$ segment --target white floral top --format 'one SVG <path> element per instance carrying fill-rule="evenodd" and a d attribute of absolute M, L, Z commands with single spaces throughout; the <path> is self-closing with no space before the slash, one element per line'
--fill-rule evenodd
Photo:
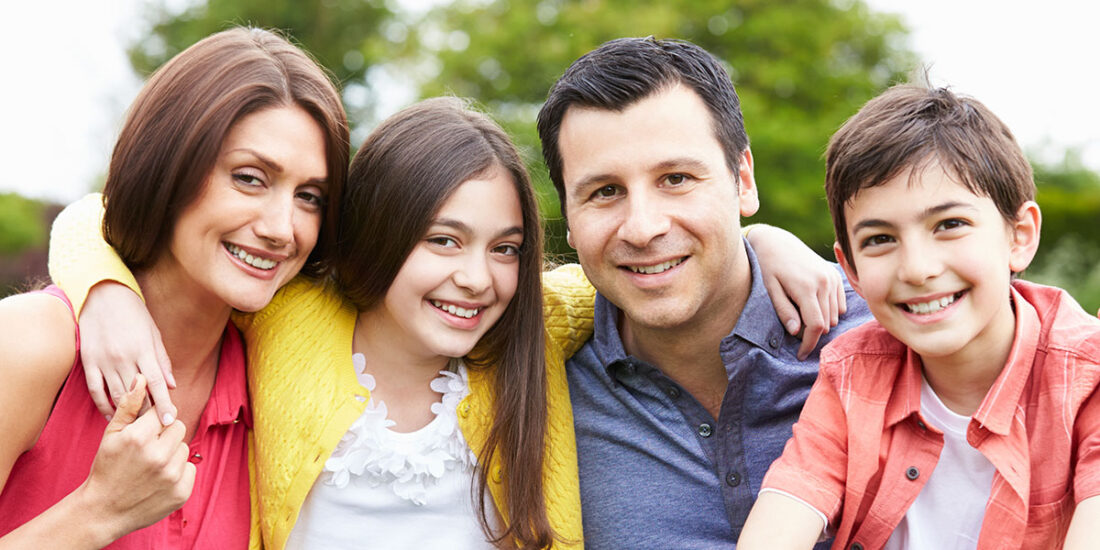
<path fill-rule="evenodd" d="M 324 469 L 307 498 L 287 544 L 287 549 L 359 547 L 369 539 L 386 548 L 453 548 L 486 549 L 492 547 L 485 540 L 473 504 L 474 471 L 476 456 L 468 446 L 458 426 L 457 406 L 469 392 L 465 365 L 456 359 L 449 369 L 431 382 L 431 389 L 443 395 L 441 401 L 430 406 L 435 418 L 419 430 L 407 433 L 391 431 L 385 403 L 370 399 L 363 413 L 350 427 L 324 465 Z M 377 387 L 374 377 L 365 372 L 365 357 L 354 353 L 352 362 L 361 385 L 372 391 Z"/>

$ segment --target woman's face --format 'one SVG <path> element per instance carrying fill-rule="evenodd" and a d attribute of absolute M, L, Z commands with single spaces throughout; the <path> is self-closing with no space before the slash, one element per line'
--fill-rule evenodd
<path fill-rule="evenodd" d="M 518 195 L 511 176 L 504 168 L 494 165 L 489 171 L 461 184 L 436 213 L 427 232 L 414 248 L 397 274 L 371 324 L 372 330 L 386 330 L 392 342 L 412 352 L 429 356 L 460 357 L 469 353 L 481 338 L 501 317 L 516 292 L 519 266 L 519 253 L 524 237 L 523 219 Z"/>
<path fill-rule="evenodd" d="M 256 112 L 242 118 L 231 127 L 198 196 L 181 214 L 174 228 L 169 253 L 153 268 L 167 267 L 167 272 L 179 278 L 173 282 L 184 292 L 190 290 L 196 298 L 220 302 L 242 311 L 256 311 L 268 304 L 276 291 L 299 272 L 317 241 L 322 219 L 322 205 L 328 190 L 324 133 L 318 123 L 299 106 L 281 106 Z"/>

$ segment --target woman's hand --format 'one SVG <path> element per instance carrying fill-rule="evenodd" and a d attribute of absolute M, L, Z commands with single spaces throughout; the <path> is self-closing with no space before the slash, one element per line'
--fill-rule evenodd
<path fill-rule="evenodd" d="M 104 434 L 87 479 L 73 494 L 96 516 L 113 539 L 159 521 L 183 505 L 191 493 L 196 473 L 195 466 L 188 461 L 189 449 L 184 441 L 185 427 L 179 420 L 162 427 L 153 410 L 139 413 L 146 394 L 146 384 L 142 375 L 137 375 L 132 389 L 124 394 Z"/>
<path fill-rule="evenodd" d="M 81 341 L 80 352 L 88 387 L 93 401 L 101 413 L 110 418 L 114 410 L 111 400 L 117 404 L 140 371 L 148 383 L 148 392 L 156 409 L 156 416 L 164 426 L 171 425 L 177 416 L 177 410 L 169 396 L 168 389 L 175 387 L 170 361 L 164 348 L 159 331 L 141 299 L 127 287 L 112 281 L 104 281 L 94 286 L 89 293 L 79 319 Z M 105 385 L 112 399 L 108 401 Z"/>
<path fill-rule="evenodd" d="M 821 336 L 838 324 L 839 316 L 846 311 L 845 289 L 839 270 L 831 263 L 824 260 L 791 233 L 768 225 L 756 224 L 749 233 L 748 238 L 757 257 L 765 287 L 768 291 L 780 320 L 790 334 L 795 335 L 802 329 L 802 343 L 798 352 L 799 359 L 804 359 L 811 353 Z"/>

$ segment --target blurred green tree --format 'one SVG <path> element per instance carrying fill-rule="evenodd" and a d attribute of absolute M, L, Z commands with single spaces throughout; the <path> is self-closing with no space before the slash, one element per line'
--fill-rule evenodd
<path fill-rule="evenodd" d="M 367 73 L 371 68 L 394 56 L 404 47 L 405 25 L 395 16 L 389 0 L 209 0 L 189 3 L 184 11 L 178 12 L 178 3 L 155 0 L 148 4 L 145 15 L 151 29 L 129 49 L 131 63 L 140 74 L 147 75 L 176 54 L 209 34 L 237 25 L 246 25 L 281 30 L 312 54 L 319 63 L 330 70 L 344 90 L 344 103 L 352 120 L 368 118 L 373 111 L 376 94 L 370 91 Z"/>
<path fill-rule="evenodd" d="M 2 193 L 0 197 L 0 256 L 13 256 L 33 247 L 44 247 L 48 228 L 43 223 L 45 205 L 38 201 L 26 198 L 14 193 Z"/>

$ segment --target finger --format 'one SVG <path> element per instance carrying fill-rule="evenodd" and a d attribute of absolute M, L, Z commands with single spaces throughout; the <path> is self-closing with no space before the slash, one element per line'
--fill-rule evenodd
<path fill-rule="evenodd" d="M 789 334 L 796 335 L 801 326 L 801 322 L 799 319 L 799 313 L 796 307 L 790 300 L 782 286 L 776 280 L 770 280 L 765 283 L 766 289 L 771 297 L 777 316 Z"/>
<path fill-rule="evenodd" d="M 146 388 L 144 378 L 139 376 L 135 380 L 134 385 L 129 392 L 124 393 L 118 403 L 118 407 L 107 427 L 106 432 L 115 432 L 120 431 L 127 426 L 133 424 L 139 415 L 139 410 L 144 397 Z"/>
<path fill-rule="evenodd" d="M 827 291 L 827 295 L 829 302 L 830 323 L 830 327 L 838 326 L 840 313 L 838 299 L 838 293 L 834 291 Z M 833 289 L 840 285 L 839 279 L 834 282 Z"/>
<path fill-rule="evenodd" d="M 823 332 L 823 324 L 818 324 L 814 327 L 808 326 L 804 330 L 800 347 L 798 351 L 798 360 L 805 360 L 810 354 L 816 346 Z"/>
<path fill-rule="evenodd" d="M 152 331 L 154 350 L 156 356 L 156 360 L 159 365 L 163 378 L 168 388 L 173 389 L 177 387 L 172 371 L 171 361 L 164 346 L 161 335 L 157 327 L 153 324 Z"/>
<path fill-rule="evenodd" d="M 843 315 L 847 310 L 846 297 L 845 287 L 843 278 L 837 288 L 838 304 L 838 310 L 839 314 Z"/>
<path fill-rule="evenodd" d="M 176 445 L 184 441 L 186 433 L 186 427 L 182 422 L 177 420 L 171 424 L 162 428 L 158 436 L 158 440 L 164 441 L 165 444 Z"/>
<path fill-rule="evenodd" d="M 99 412 L 105 416 L 109 421 L 114 414 L 115 408 L 107 396 L 103 376 L 100 370 L 92 366 L 85 365 L 85 377 L 89 392 L 94 404 Z"/>
<path fill-rule="evenodd" d="M 148 392 L 155 404 L 158 418 L 164 426 L 171 425 L 176 418 L 177 410 L 170 398 L 168 387 L 159 363 L 154 356 L 148 356 L 139 361 L 139 369 L 146 378 L 148 385 Z"/>
<path fill-rule="evenodd" d="M 111 400 L 116 406 L 120 403 L 127 391 L 128 386 L 117 371 L 111 372 L 104 373 L 104 379 L 108 389 Z"/>

